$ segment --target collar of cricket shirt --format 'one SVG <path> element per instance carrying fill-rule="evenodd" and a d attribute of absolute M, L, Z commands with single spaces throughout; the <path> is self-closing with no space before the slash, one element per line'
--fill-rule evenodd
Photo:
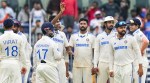
<path fill-rule="evenodd" d="M 81 32 L 78 33 L 78 36 L 82 38 L 85 38 L 83 37 L 88 36 L 88 30 L 85 34 L 81 34 Z"/>
<path fill-rule="evenodd" d="M 16 34 L 21 35 L 22 35 L 22 31 L 21 33 L 20 31 Z"/>
<path fill-rule="evenodd" d="M 14 33 L 13 30 L 7 30 L 5 31 L 3 32 L 5 33 Z"/>
<path fill-rule="evenodd" d="M 48 38 L 49 39 L 50 38 L 51 40 L 51 38 L 45 35 L 44 36 L 43 34 L 42 39 Z"/>
<path fill-rule="evenodd" d="M 55 30 L 54 32 L 55 34 L 59 34 L 59 30 Z"/>
<path fill-rule="evenodd" d="M 140 29 L 138 29 L 134 31 L 133 34 L 134 36 L 135 34 L 140 32 Z"/>

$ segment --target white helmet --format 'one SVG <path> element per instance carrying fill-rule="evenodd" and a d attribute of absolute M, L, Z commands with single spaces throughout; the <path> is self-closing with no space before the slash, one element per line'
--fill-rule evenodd
<path fill-rule="evenodd" d="M 108 16 L 104 18 L 104 22 L 109 21 L 114 21 L 114 18 L 112 16 Z"/>

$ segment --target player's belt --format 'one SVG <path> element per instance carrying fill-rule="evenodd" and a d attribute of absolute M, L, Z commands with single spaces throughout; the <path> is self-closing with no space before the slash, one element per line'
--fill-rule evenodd
<path fill-rule="evenodd" d="M 41 59 L 41 63 L 46 63 L 46 61 L 42 60 Z"/>

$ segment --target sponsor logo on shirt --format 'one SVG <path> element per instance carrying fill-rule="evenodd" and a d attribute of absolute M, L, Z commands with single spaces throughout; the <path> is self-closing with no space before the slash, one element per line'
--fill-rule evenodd
<path fill-rule="evenodd" d="M 109 41 L 103 41 L 105 42 L 101 42 L 100 45 L 110 44 L 109 43 Z"/>
<path fill-rule="evenodd" d="M 82 36 L 79 37 L 83 38 L 86 37 L 84 36 L 86 35 Z"/>
<path fill-rule="evenodd" d="M 127 46 L 118 46 L 113 48 L 116 50 L 127 49 Z"/>
<path fill-rule="evenodd" d="M 55 38 L 53 38 L 54 41 L 59 43 L 63 43 L 65 41 Z"/>
<path fill-rule="evenodd" d="M 76 44 L 76 47 L 89 47 L 89 44 Z"/>

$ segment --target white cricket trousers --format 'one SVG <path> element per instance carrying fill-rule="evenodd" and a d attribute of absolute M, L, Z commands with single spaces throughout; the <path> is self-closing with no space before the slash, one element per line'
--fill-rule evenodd
<path fill-rule="evenodd" d="M 139 77 L 138 72 L 139 66 L 136 66 L 134 67 L 135 69 L 133 77 L 134 75 L 134 83 L 145 83 L 147 71 L 147 67 L 142 67 L 143 69 L 143 73 L 142 77 Z"/>
<path fill-rule="evenodd" d="M 21 70 L 20 65 L 18 60 L 12 59 L 4 59 L 6 60 L 2 60 L 0 63 L 0 83 L 21 83 L 22 82 L 21 79 L 22 81 L 21 76 Z"/>
<path fill-rule="evenodd" d="M 114 65 L 114 83 L 132 83 L 133 78 L 132 75 L 132 64 L 127 64 L 129 65 L 122 66 Z"/>
<path fill-rule="evenodd" d="M 83 83 L 92 83 L 92 78 L 91 71 L 91 67 L 73 67 L 73 83 L 82 83 L 82 79 L 83 79 Z"/>
<path fill-rule="evenodd" d="M 109 79 L 109 83 L 113 83 L 113 79 L 114 78 L 110 77 L 109 72 L 109 63 L 103 62 L 99 62 L 98 66 L 99 72 L 97 73 L 98 75 L 97 79 L 97 83 L 107 83 L 108 78 Z"/>
<path fill-rule="evenodd" d="M 58 83 L 66 83 L 67 79 L 66 81 L 66 67 L 64 59 L 61 59 L 58 63 L 58 68 L 59 76 L 59 80 L 60 82 Z"/>
<path fill-rule="evenodd" d="M 59 83 L 59 80 L 57 67 L 49 65 L 50 64 L 45 63 L 41 63 L 37 66 L 36 73 L 36 83 Z"/>

